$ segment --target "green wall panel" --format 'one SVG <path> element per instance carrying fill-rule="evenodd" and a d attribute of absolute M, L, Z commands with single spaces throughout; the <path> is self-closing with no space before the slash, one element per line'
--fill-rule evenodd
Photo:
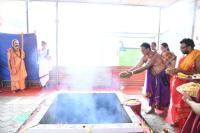
<path fill-rule="evenodd" d="M 142 56 L 142 54 L 140 48 L 120 48 L 119 59 L 119 65 L 122 66 L 133 66 L 138 64 L 140 59 Z"/>

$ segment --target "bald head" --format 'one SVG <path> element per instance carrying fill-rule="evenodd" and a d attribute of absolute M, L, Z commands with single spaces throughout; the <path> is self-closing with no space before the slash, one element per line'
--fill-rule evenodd
<path fill-rule="evenodd" d="M 20 49 L 19 48 L 19 41 L 17 39 L 13 39 L 12 41 L 12 45 L 11 43 L 13 49 L 16 50 Z"/>

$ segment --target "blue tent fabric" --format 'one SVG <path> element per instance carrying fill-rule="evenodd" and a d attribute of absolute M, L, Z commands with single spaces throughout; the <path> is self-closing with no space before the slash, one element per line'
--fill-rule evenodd
<path fill-rule="evenodd" d="M 36 35 L 34 34 L 25 34 L 23 35 L 24 41 L 24 46 L 25 58 L 25 62 L 27 73 L 28 74 L 26 80 L 39 80 L 39 68 L 38 61 L 37 44 Z M 8 66 L 7 51 L 8 48 L 11 48 L 11 41 L 14 39 L 18 39 L 20 43 L 21 41 L 21 34 L 14 34 L 0 33 L 0 80 L 10 80 L 10 75 Z"/>

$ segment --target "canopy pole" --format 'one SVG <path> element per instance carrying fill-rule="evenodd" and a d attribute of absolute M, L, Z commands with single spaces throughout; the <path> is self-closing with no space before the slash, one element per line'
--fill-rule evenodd
<path fill-rule="evenodd" d="M 158 48 L 160 48 L 160 35 L 161 21 L 161 8 L 159 8 L 159 17 L 158 30 L 158 36 L 157 40 Z"/>
<path fill-rule="evenodd" d="M 58 22 L 59 24 L 58 15 L 58 1 L 60 0 L 56 0 L 56 83 L 58 86 L 59 82 L 59 77 L 58 64 Z"/>
<path fill-rule="evenodd" d="M 193 17 L 192 30 L 191 38 L 194 40 L 197 38 L 194 37 L 195 31 L 196 17 L 198 16 L 196 16 L 198 5 L 198 0 L 195 0 L 194 3 L 194 10 Z"/>
<path fill-rule="evenodd" d="M 26 28 L 28 34 L 29 32 L 29 0 L 26 0 Z"/>

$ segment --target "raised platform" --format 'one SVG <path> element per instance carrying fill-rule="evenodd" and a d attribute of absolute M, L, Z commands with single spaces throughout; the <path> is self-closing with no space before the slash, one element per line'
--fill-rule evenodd
<path fill-rule="evenodd" d="M 144 131 L 140 121 L 133 112 L 130 107 L 122 105 L 124 98 L 123 94 L 116 92 L 73 92 L 63 92 L 50 96 L 46 101 L 34 115 L 25 127 L 27 129 L 27 133 L 42 133 L 46 132 L 57 133 L 100 133 L 132 133 L 136 132 L 139 133 Z"/>

